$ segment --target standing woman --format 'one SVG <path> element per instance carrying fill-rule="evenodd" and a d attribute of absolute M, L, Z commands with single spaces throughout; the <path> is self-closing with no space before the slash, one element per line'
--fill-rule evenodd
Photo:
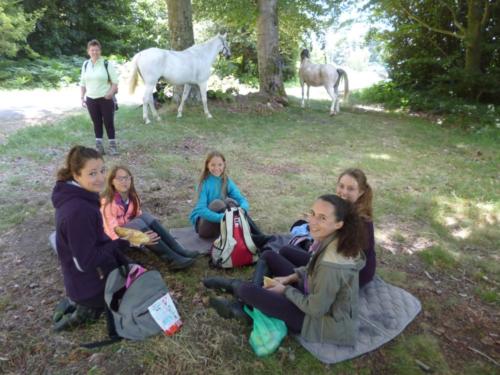
<path fill-rule="evenodd" d="M 109 151 L 110 155 L 118 155 L 115 133 L 114 121 L 115 103 L 114 96 L 118 90 L 118 77 L 114 67 L 105 60 L 101 55 L 101 45 L 98 40 L 94 39 L 87 43 L 87 51 L 90 59 L 85 61 L 82 67 L 81 77 L 80 81 L 82 106 L 87 108 L 93 123 L 96 140 L 96 148 L 103 156 L 105 153 L 103 142 L 103 123 L 105 127 L 109 142 Z"/>
<path fill-rule="evenodd" d="M 105 234 L 100 209 L 100 201 L 99 194 L 104 187 L 106 173 L 102 156 L 96 150 L 82 146 L 74 146 L 67 156 L 65 166 L 58 171 L 56 184 L 52 193 L 52 202 L 55 208 L 56 234 L 56 247 L 63 275 L 66 292 L 71 302 L 58 306 L 54 320 L 56 332 L 99 318 L 105 306 L 104 293 L 106 278 L 109 272 L 119 266 L 119 259 L 123 259 L 122 251 L 130 246 L 127 240 L 120 239 L 112 240 Z M 63 310 L 58 313 L 58 308 Z"/>

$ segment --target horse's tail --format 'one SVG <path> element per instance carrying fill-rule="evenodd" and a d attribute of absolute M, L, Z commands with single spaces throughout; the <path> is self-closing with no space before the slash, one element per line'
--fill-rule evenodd
<path fill-rule="evenodd" d="M 349 86 L 348 77 L 346 71 L 340 68 L 338 68 L 337 71 L 339 75 L 339 78 L 336 84 L 336 86 L 338 86 L 340 82 L 340 79 L 343 78 L 344 80 L 344 101 L 348 102 L 349 92 Z"/>
<path fill-rule="evenodd" d="M 132 65 L 132 70 L 129 83 L 129 94 L 133 94 L 136 88 L 138 81 L 139 70 L 137 62 L 139 55 L 140 54 L 136 54 L 133 58 L 131 63 Z"/>

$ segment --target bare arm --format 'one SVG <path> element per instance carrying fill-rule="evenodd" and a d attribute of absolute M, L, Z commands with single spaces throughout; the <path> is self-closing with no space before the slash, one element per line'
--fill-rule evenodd
<path fill-rule="evenodd" d="M 84 86 L 80 86 L 81 90 L 81 102 L 83 107 L 86 107 L 85 97 L 86 91 L 86 87 Z"/>

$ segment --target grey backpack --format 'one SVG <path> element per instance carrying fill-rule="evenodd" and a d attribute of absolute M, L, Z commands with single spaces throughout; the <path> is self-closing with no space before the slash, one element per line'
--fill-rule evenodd
<path fill-rule="evenodd" d="M 169 291 L 159 272 L 154 270 L 147 271 L 140 275 L 127 289 L 125 285 L 127 277 L 126 267 L 121 267 L 112 271 L 107 278 L 105 288 L 105 302 L 111 313 L 117 334 L 123 338 L 134 340 L 141 340 L 161 332 L 161 328 L 153 319 L 148 309 L 153 303 L 165 295 Z"/>

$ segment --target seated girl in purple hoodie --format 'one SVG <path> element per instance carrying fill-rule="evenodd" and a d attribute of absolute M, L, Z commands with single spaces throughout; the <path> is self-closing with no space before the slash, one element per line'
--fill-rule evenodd
<path fill-rule="evenodd" d="M 68 299 L 63 300 L 56 310 L 54 317 L 54 331 L 60 331 L 90 321 L 96 320 L 105 308 L 104 293 L 105 281 L 109 272 L 120 265 L 118 259 L 123 259 L 120 251 L 130 246 L 129 241 L 122 239 L 112 240 L 104 233 L 99 194 L 104 186 L 106 172 L 102 156 L 96 150 L 82 146 L 74 146 L 67 155 L 65 166 L 58 171 L 56 183 L 52 193 L 52 201 L 55 208 L 56 234 L 56 247 L 63 275 L 65 288 Z"/>

